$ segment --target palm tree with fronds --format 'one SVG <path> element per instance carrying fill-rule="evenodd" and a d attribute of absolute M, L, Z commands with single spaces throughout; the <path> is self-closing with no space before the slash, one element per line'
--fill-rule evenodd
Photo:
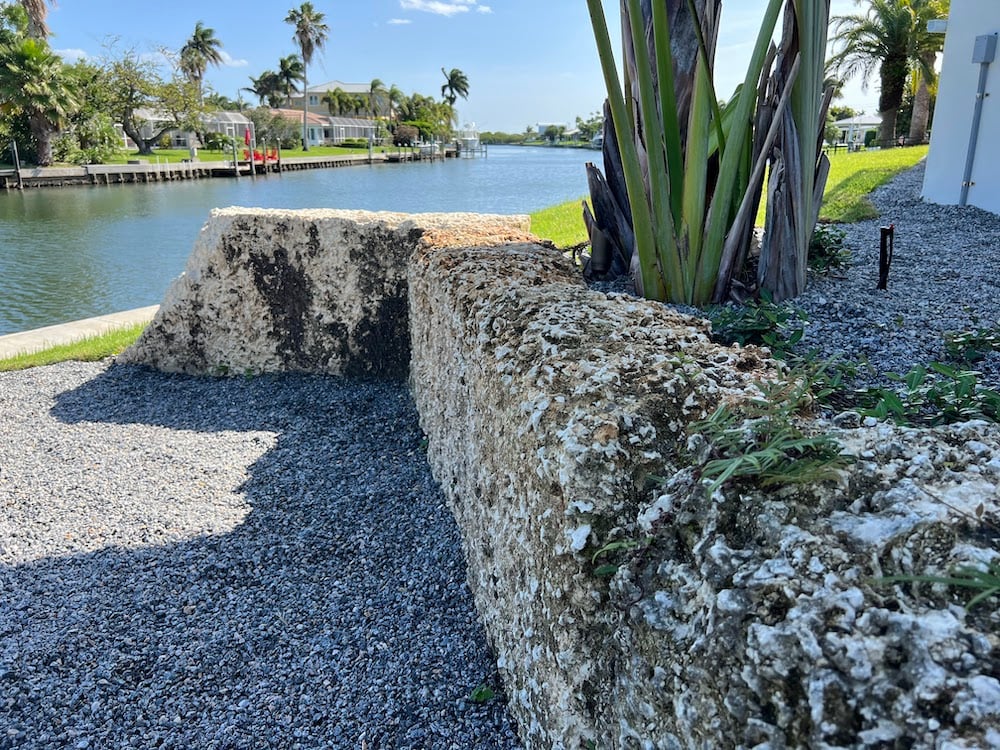
<path fill-rule="evenodd" d="M 303 149 L 308 151 L 307 123 L 308 103 L 308 87 L 307 68 L 311 61 L 316 50 L 322 50 L 329 35 L 329 27 L 324 23 L 325 15 L 314 8 L 311 2 L 305 2 L 297 9 L 293 8 L 288 13 L 285 22 L 290 24 L 296 29 L 292 39 L 299 45 L 303 67 L 303 112 L 302 133 Z"/>
<path fill-rule="evenodd" d="M 833 40 L 843 46 L 833 59 L 841 75 L 848 78 L 860 72 L 866 80 L 877 68 L 880 82 L 879 113 L 881 120 L 878 137 L 880 143 L 887 144 L 894 142 L 897 118 L 912 65 L 916 64 L 929 79 L 933 79 L 933 69 L 928 67 L 926 52 L 940 43 L 938 38 L 926 32 L 926 23 L 921 27 L 919 20 L 922 6 L 927 5 L 926 0 L 866 0 L 868 7 L 866 13 L 834 17 L 832 22 L 837 31 Z"/>
<path fill-rule="evenodd" d="M 394 84 L 392 84 L 387 92 L 386 97 L 389 107 L 389 114 L 390 120 L 397 120 L 401 105 L 406 99 L 406 94 Z"/>
<path fill-rule="evenodd" d="M 348 112 L 351 104 L 351 96 L 340 87 L 336 87 L 333 91 L 328 91 L 322 98 L 322 103 L 326 104 L 329 112 L 331 116 L 338 116 Z"/>
<path fill-rule="evenodd" d="M 291 95 L 298 92 L 297 84 L 303 81 L 305 76 L 304 66 L 298 55 L 293 54 L 284 57 L 279 60 L 279 67 L 277 75 L 281 83 L 281 88 L 285 95 L 286 99 L 290 99 Z"/>
<path fill-rule="evenodd" d="M 389 91 L 380 79 L 376 78 L 371 81 L 369 88 L 368 97 L 369 110 L 371 114 L 372 118 L 377 118 L 382 102 L 388 98 Z"/>
<path fill-rule="evenodd" d="M 37 39 L 46 39 L 50 33 L 47 23 L 48 3 L 44 0 L 21 0 L 21 5 L 24 9 L 28 17 L 28 36 Z"/>
<path fill-rule="evenodd" d="M 441 88 L 441 96 L 453 108 L 459 96 L 460 98 L 467 99 L 469 91 L 469 83 L 467 77 L 460 69 L 454 68 L 449 71 L 442 68 L 442 72 L 447 82 Z"/>
<path fill-rule="evenodd" d="M 197 86 L 200 99 L 202 96 L 204 76 L 209 65 L 220 66 L 223 61 L 221 50 L 223 45 L 215 35 L 214 29 L 205 27 L 202 22 L 198 20 L 191 38 L 187 40 L 180 50 L 180 69 L 190 81 Z"/>
<path fill-rule="evenodd" d="M 271 109 L 278 108 L 284 102 L 286 95 L 281 78 L 276 72 L 267 69 L 257 78 L 250 77 L 252 86 L 243 89 L 257 96 L 261 107 L 266 102 Z"/>
<path fill-rule="evenodd" d="M 76 93 L 65 74 L 62 60 L 50 50 L 45 41 L 28 37 L 6 47 L 0 53 L 0 115 L 7 117 L 21 115 L 26 116 L 35 145 L 37 163 L 40 167 L 52 165 L 52 140 L 77 104 Z"/>

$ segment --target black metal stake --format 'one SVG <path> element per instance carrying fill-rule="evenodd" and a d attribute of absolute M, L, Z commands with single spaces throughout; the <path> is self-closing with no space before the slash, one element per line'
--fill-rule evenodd
<path fill-rule="evenodd" d="M 887 290 L 887 284 L 889 272 L 893 258 L 894 248 L 894 224 L 890 224 L 889 227 L 880 227 L 879 279 L 877 287 L 878 290 Z"/>

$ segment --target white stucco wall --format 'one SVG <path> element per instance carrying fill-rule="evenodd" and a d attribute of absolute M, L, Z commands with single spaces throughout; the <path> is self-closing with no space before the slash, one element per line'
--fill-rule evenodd
<path fill-rule="evenodd" d="M 959 203 L 981 65 L 972 63 L 973 47 L 977 36 L 1000 32 L 1000 2 L 996 0 L 952 0 L 945 43 L 940 83 L 922 197 L 929 201 L 942 204 L 955 204 Z M 969 204 L 1000 214 L 1000 79 L 1000 56 L 990 67 L 978 144 L 968 200 Z"/>

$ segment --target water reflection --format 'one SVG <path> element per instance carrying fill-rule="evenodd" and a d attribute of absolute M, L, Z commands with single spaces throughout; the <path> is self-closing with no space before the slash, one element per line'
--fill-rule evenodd
<path fill-rule="evenodd" d="M 493 147 L 488 158 L 392 166 L 385 165 L 306 171 L 255 179 L 221 179 L 140 185 L 13 191 L 0 195 L 0 334 L 159 303 L 171 279 L 181 272 L 198 232 L 212 207 L 237 205 L 283 208 L 327 207 L 414 212 L 463 211 L 502 213 L 525 213 L 581 196 L 587 191 L 583 163 L 600 155 L 594 152 L 565 149 Z"/>

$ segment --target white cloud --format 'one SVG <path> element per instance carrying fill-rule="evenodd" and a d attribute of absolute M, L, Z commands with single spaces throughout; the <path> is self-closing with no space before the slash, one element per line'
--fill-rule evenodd
<path fill-rule="evenodd" d="M 235 67 L 233 68 L 246 67 L 250 64 L 246 59 L 233 59 L 225 50 L 220 50 L 220 56 L 222 57 L 223 65 L 227 67 Z"/>
<path fill-rule="evenodd" d="M 407 25 L 413 22 L 409 19 L 393 18 L 386 22 L 390 25 Z"/>
<path fill-rule="evenodd" d="M 405 10 L 411 10 L 427 12 L 448 17 L 473 10 L 485 14 L 492 13 L 492 8 L 487 5 L 480 5 L 477 0 L 452 0 L 448 2 L 440 0 L 400 0 L 400 7 Z"/>
<path fill-rule="evenodd" d="M 73 48 L 66 49 L 57 49 L 52 51 L 66 62 L 71 64 L 81 60 L 88 59 L 90 56 L 85 50 Z"/>

